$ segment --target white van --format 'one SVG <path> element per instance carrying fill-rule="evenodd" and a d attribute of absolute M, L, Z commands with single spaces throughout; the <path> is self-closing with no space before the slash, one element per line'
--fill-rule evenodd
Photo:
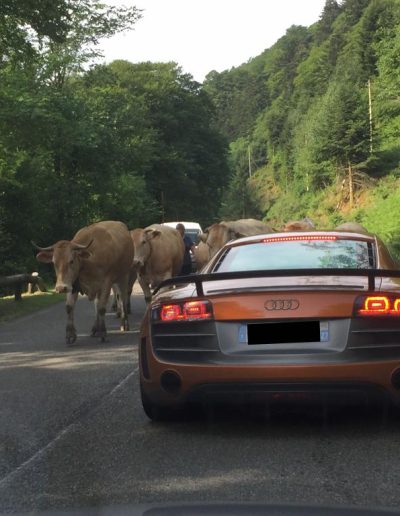
<path fill-rule="evenodd" d="M 174 222 L 166 222 L 162 224 L 171 227 L 176 228 L 176 225 L 180 223 L 184 225 L 185 227 L 185 235 L 189 236 L 192 240 L 196 246 L 199 242 L 199 236 L 202 232 L 202 229 L 199 223 L 193 222 L 181 221 L 178 221 Z"/>

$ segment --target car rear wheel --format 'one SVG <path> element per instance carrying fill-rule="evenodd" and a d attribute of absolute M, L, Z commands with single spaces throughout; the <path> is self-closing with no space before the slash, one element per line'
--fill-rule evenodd
<path fill-rule="evenodd" d="M 141 398 L 143 409 L 148 418 L 152 420 L 157 422 L 168 421 L 178 421 L 184 419 L 185 412 L 182 407 L 171 407 L 161 406 L 151 401 L 147 395 L 144 391 L 142 384 L 140 384 Z"/>

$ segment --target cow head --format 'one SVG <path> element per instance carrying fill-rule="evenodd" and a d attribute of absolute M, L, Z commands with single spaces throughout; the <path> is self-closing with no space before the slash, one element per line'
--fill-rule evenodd
<path fill-rule="evenodd" d="M 58 242 L 52 246 L 41 248 L 32 242 L 39 251 L 36 257 L 39 262 L 48 263 L 53 263 L 56 275 L 56 283 L 55 290 L 59 293 L 68 293 L 72 292 L 74 284 L 78 278 L 81 268 L 83 259 L 89 258 L 90 252 L 88 249 L 92 242 L 91 240 L 87 245 L 83 245 L 70 241 L 64 241 Z"/>
<path fill-rule="evenodd" d="M 134 243 L 134 254 L 133 265 L 139 267 L 143 267 L 146 263 L 151 255 L 152 249 L 151 244 L 152 240 L 157 238 L 160 236 L 161 232 L 158 230 L 150 227 L 143 230 L 134 230 L 137 232 L 132 236 Z"/>
<path fill-rule="evenodd" d="M 200 271 L 210 259 L 210 251 L 208 245 L 202 241 L 200 241 L 198 246 L 195 247 L 194 252 L 196 267 L 197 271 Z"/>
<path fill-rule="evenodd" d="M 285 224 L 282 229 L 284 232 L 297 231 L 308 231 L 315 230 L 315 226 L 313 222 L 307 217 L 303 219 L 298 221 L 290 221 Z"/>
<path fill-rule="evenodd" d="M 216 223 L 206 229 L 203 235 L 200 237 L 203 242 L 206 243 L 209 248 L 209 257 L 212 258 L 228 241 L 245 236 L 240 233 L 232 229 L 224 223 Z"/>

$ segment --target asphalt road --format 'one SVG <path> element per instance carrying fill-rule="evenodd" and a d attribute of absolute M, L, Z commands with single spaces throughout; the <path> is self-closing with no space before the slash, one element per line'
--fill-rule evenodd
<path fill-rule="evenodd" d="M 400 507 L 400 420 L 398 416 L 359 410 L 340 412 L 277 410 L 267 417 L 260 413 L 254 415 L 240 409 L 210 412 L 207 416 L 178 423 L 151 423 L 142 411 L 138 392 L 137 331 L 144 308 L 143 296 L 134 295 L 130 332 L 123 335 L 117 330 L 118 322 L 113 313 L 106 316 L 110 340 L 103 345 L 88 335 L 93 316 L 93 306 L 84 299 L 80 299 L 77 311 L 78 342 L 75 347 L 67 348 L 64 343 L 65 312 L 63 304 L 48 308 L 34 315 L 0 326 L 0 512 L 19 512 L 133 503 L 231 501 L 385 507 Z"/>

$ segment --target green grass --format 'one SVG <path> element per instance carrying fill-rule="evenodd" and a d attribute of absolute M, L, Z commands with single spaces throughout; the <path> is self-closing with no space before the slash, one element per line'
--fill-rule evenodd
<path fill-rule="evenodd" d="M 64 301 L 66 296 L 57 294 L 53 291 L 49 291 L 44 293 L 40 292 L 32 294 L 22 294 L 22 300 L 17 302 L 14 300 L 14 296 L 11 296 L 0 298 L 0 324 L 37 311 L 51 305 Z"/>

